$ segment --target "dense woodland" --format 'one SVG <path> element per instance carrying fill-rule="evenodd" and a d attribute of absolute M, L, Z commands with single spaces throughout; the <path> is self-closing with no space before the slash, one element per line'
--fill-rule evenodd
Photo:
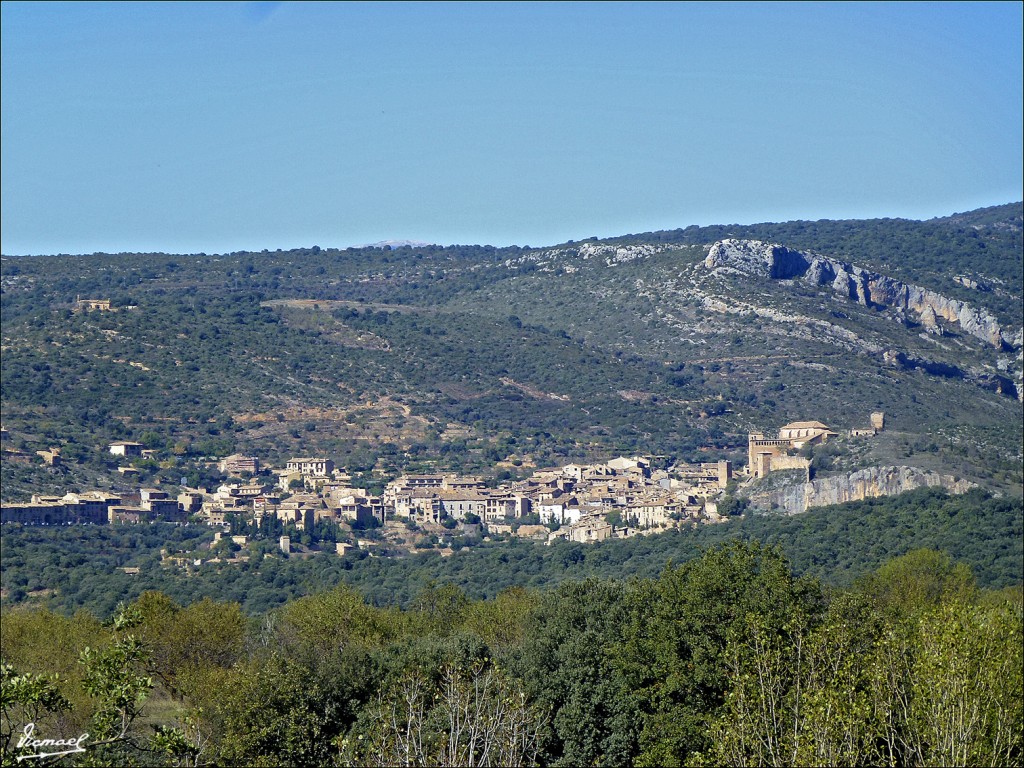
<path fill-rule="evenodd" d="M 511 588 L 486 601 L 470 600 L 458 587 L 427 585 L 406 609 L 370 606 L 353 588 L 339 586 L 249 618 L 237 603 L 203 600 L 183 607 L 161 592 L 146 591 L 104 623 L 84 610 L 71 617 L 38 609 L 9 610 L 1 628 L 4 744 L 29 721 L 50 738 L 73 738 L 87 732 L 83 765 L 361 765 L 1020 765 L 1024 730 L 1022 603 L 1021 589 L 978 590 L 970 568 L 932 550 L 914 550 L 861 577 L 848 589 L 835 590 L 810 577 L 796 577 L 778 548 L 736 541 L 709 549 L 687 563 L 666 566 L 654 579 L 585 579 L 542 591 Z M 3 764 L 13 766 L 17 751 L 5 746 Z"/>

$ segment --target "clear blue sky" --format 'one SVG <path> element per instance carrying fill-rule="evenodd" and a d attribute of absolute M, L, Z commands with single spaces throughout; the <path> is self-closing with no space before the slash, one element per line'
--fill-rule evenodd
<path fill-rule="evenodd" d="M 925 218 L 1022 199 L 1022 3 L 854 4 L 374 3 L 2 3 L 2 142 L 2 252 L 8 254 L 108 251 L 218 252 L 312 246 L 345 246 L 382 240 L 535 245 L 699 224 L 890 216 Z"/>

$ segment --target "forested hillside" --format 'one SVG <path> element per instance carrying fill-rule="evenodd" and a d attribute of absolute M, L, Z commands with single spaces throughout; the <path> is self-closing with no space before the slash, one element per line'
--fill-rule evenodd
<path fill-rule="evenodd" d="M 11 737 L 32 721 L 36 738 L 75 739 L 85 765 L 418 765 L 911 765 L 1020 765 L 1024 730 L 1022 603 L 1020 589 L 978 590 L 968 567 L 932 550 L 916 550 L 862 576 L 849 590 L 831 591 L 812 578 L 796 578 L 778 549 L 734 541 L 645 580 L 593 579 L 569 582 L 542 592 L 514 588 L 485 601 L 469 600 L 457 587 L 427 586 L 406 610 L 372 607 L 344 585 L 247 620 L 237 603 L 206 600 L 183 607 L 160 592 L 145 592 L 105 624 L 84 611 L 68 617 L 40 610 L 9 610 L 0 629 L 3 763 L 39 752 L 30 745 L 19 750 Z"/>
<path fill-rule="evenodd" d="M 244 450 L 276 461 L 297 454 L 328 454 L 373 488 L 402 471 L 449 469 L 518 475 L 528 468 L 619 453 L 640 453 L 679 460 L 743 459 L 747 431 L 773 429 L 790 420 L 815 418 L 841 430 L 863 425 L 870 411 L 885 410 L 890 439 L 873 444 L 862 465 L 886 462 L 936 467 L 996 490 L 1020 495 L 1022 431 L 1017 386 L 1020 349 L 996 349 L 945 320 L 927 334 L 918 322 L 793 281 L 753 281 L 710 274 L 703 266 L 707 245 L 724 237 L 755 237 L 872 267 L 993 314 L 1012 338 L 1021 318 L 1021 204 L 923 222 L 896 220 L 792 223 L 694 228 L 543 248 L 477 246 L 323 249 L 208 255 L 131 254 L 2 258 L 2 317 L 3 497 L 14 501 L 40 491 L 213 481 L 202 458 Z M 104 445 L 115 439 L 135 439 L 156 452 L 132 483 L 112 474 Z M 110 299 L 115 312 L 75 311 L 79 298 Z M 62 466 L 45 467 L 34 452 L 60 446 Z"/>

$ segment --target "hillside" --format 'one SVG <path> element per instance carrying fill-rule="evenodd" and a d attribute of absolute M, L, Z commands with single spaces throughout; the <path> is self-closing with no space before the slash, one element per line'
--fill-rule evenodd
<path fill-rule="evenodd" d="M 473 246 L 295 250 L 214 255 L 131 254 L 2 258 L 2 318 L 3 498 L 18 499 L 39 491 L 202 481 L 211 472 L 202 458 L 246 450 L 275 461 L 297 454 L 327 454 L 371 485 L 402 472 L 446 468 L 518 476 L 534 466 L 632 452 L 686 460 L 745 459 L 747 431 L 770 431 L 793 419 L 819 419 L 838 431 L 864 425 L 871 411 L 886 412 L 887 432 L 836 457 L 834 470 L 886 463 L 943 471 L 1010 495 L 1021 494 L 1021 203 L 920 222 L 898 220 L 797 222 L 684 229 L 536 248 Z M 134 439 L 155 450 L 131 481 L 111 473 L 107 442 Z M 763 254 L 775 244 L 819 271 L 779 275 Z M 879 298 L 882 284 L 930 299 L 900 306 Z M 78 311 L 78 299 L 110 299 L 114 311 Z M 63 465 L 45 467 L 35 451 L 61 446 Z M 850 277 L 845 294 L 836 288 L 837 270 Z M 745 250 L 759 255 L 746 262 L 734 255 Z"/>

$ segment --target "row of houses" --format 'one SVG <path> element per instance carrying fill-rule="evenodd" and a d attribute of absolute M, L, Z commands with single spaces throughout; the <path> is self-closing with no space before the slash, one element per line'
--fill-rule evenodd
<path fill-rule="evenodd" d="M 384 508 L 395 516 L 427 523 L 450 517 L 458 521 L 479 521 L 492 532 L 503 533 L 508 520 L 535 515 L 541 524 L 561 530 L 558 536 L 581 541 L 592 541 L 626 535 L 638 528 L 665 528 L 688 519 L 693 521 L 717 519 L 717 509 L 713 499 L 720 495 L 731 476 L 730 462 L 675 467 L 670 471 L 652 471 L 650 460 L 640 457 L 620 457 L 607 462 L 587 465 L 571 465 L 537 472 L 526 480 L 489 490 L 480 479 L 440 475 L 406 475 L 388 485 L 383 496 Z M 607 524 L 608 515 L 617 514 L 620 525 Z"/>
<path fill-rule="evenodd" d="M 286 523 L 330 521 L 367 526 L 402 518 L 421 525 L 438 525 L 447 518 L 503 533 L 517 521 L 535 515 L 541 524 L 558 530 L 550 537 L 581 541 L 595 541 L 686 524 L 718 521 L 717 502 L 733 475 L 730 461 L 677 465 L 667 470 L 653 470 L 650 458 L 621 456 L 602 463 L 569 465 L 537 471 L 526 480 L 490 489 L 480 477 L 445 474 L 407 474 L 389 483 L 379 497 L 351 484 L 351 478 L 327 457 L 290 458 L 283 469 L 272 470 L 273 480 L 260 475 L 262 467 L 258 457 L 237 454 L 218 461 L 219 470 L 231 476 L 253 478 L 246 482 L 224 484 L 214 491 L 185 489 L 175 500 L 159 489 L 144 489 L 136 494 L 70 493 L 62 497 L 33 497 L 30 503 L 1 505 L 0 521 L 50 525 L 164 520 L 183 521 L 196 514 L 211 525 L 225 525 L 232 514 L 258 520 L 268 514 Z M 756 479 L 778 469 L 809 469 L 809 459 L 794 454 L 804 446 L 824 443 L 838 434 L 819 421 L 803 421 L 784 425 L 775 438 L 758 433 L 749 434 L 747 476 Z M 148 454 L 140 442 L 119 441 L 108 445 L 111 454 L 129 458 Z M 884 428 L 884 413 L 872 413 L 869 427 L 851 432 L 855 436 L 875 434 Z"/>
<path fill-rule="evenodd" d="M 34 497 L 29 504 L 3 504 L 2 521 L 41 524 L 136 522 L 156 520 L 183 521 L 196 514 L 210 525 L 224 526 L 233 514 L 259 520 L 266 514 L 296 525 L 327 520 L 367 527 L 400 518 L 422 525 L 439 525 L 447 518 L 499 530 L 503 525 L 535 514 L 541 525 L 569 528 L 588 524 L 593 532 L 584 536 L 593 541 L 606 536 L 596 520 L 617 511 L 621 530 L 666 527 L 687 520 L 716 519 L 715 499 L 732 475 L 729 462 L 674 467 L 672 472 L 652 471 L 649 459 L 620 457 L 604 463 L 568 466 L 539 471 L 524 481 L 489 489 L 481 478 L 444 474 L 408 474 L 388 484 L 380 497 L 352 485 L 348 476 L 336 469 L 328 458 L 300 458 L 289 460 L 273 485 L 258 477 L 248 482 L 225 484 L 214 490 L 188 488 L 173 499 L 160 489 L 143 489 L 135 499 L 97 492 L 56 497 Z M 232 456 L 222 461 L 226 470 L 259 471 L 256 457 Z"/>
<path fill-rule="evenodd" d="M 590 517 L 618 510 L 623 521 L 634 528 L 661 527 L 683 519 L 699 519 L 715 509 L 710 499 L 724 487 L 732 471 L 727 462 L 678 468 L 673 476 L 666 472 L 652 473 L 648 460 L 619 458 L 603 464 L 575 465 L 538 472 L 527 480 L 493 489 L 487 487 L 481 478 L 444 474 L 403 476 L 388 484 L 380 497 L 350 485 L 346 476 L 336 473 L 328 460 L 297 459 L 292 469 L 318 482 L 286 497 L 275 487 L 259 481 L 225 484 L 214 490 L 185 490 L 174 499 L 160 489 L 143 489 L 134 500 L 100 492 L 52 497 L 35 497 L 27 504 L 3 504 L 2 521 L 43 524 L 138 522 L 149 520 L 183 521 L 196 514 L 211 525 L 224 525 L 232 514 L 258 518 L 269 514 L 286 523 L 327 520 L 367 526 L 393 519 L 406 519 L 419 524 L 439 524 L 446 518 L 490 526 L 535 514 L 543 525 L 572 526 Z"/>
<path fill-rule="evenodd" d="M 187 514 L 176 499 L 170 498 L 167 492 L 156 489 L 143 489 L 135 494 L 111 494 L 100 491 L 72 492 L 60 497 L 34 495 L 28 503 L 3 503 L 0 507 L 0 523 L 19 523 L 29 525 L 60 525 L 152 522 L 156 521 L 185 522 Z"/>

